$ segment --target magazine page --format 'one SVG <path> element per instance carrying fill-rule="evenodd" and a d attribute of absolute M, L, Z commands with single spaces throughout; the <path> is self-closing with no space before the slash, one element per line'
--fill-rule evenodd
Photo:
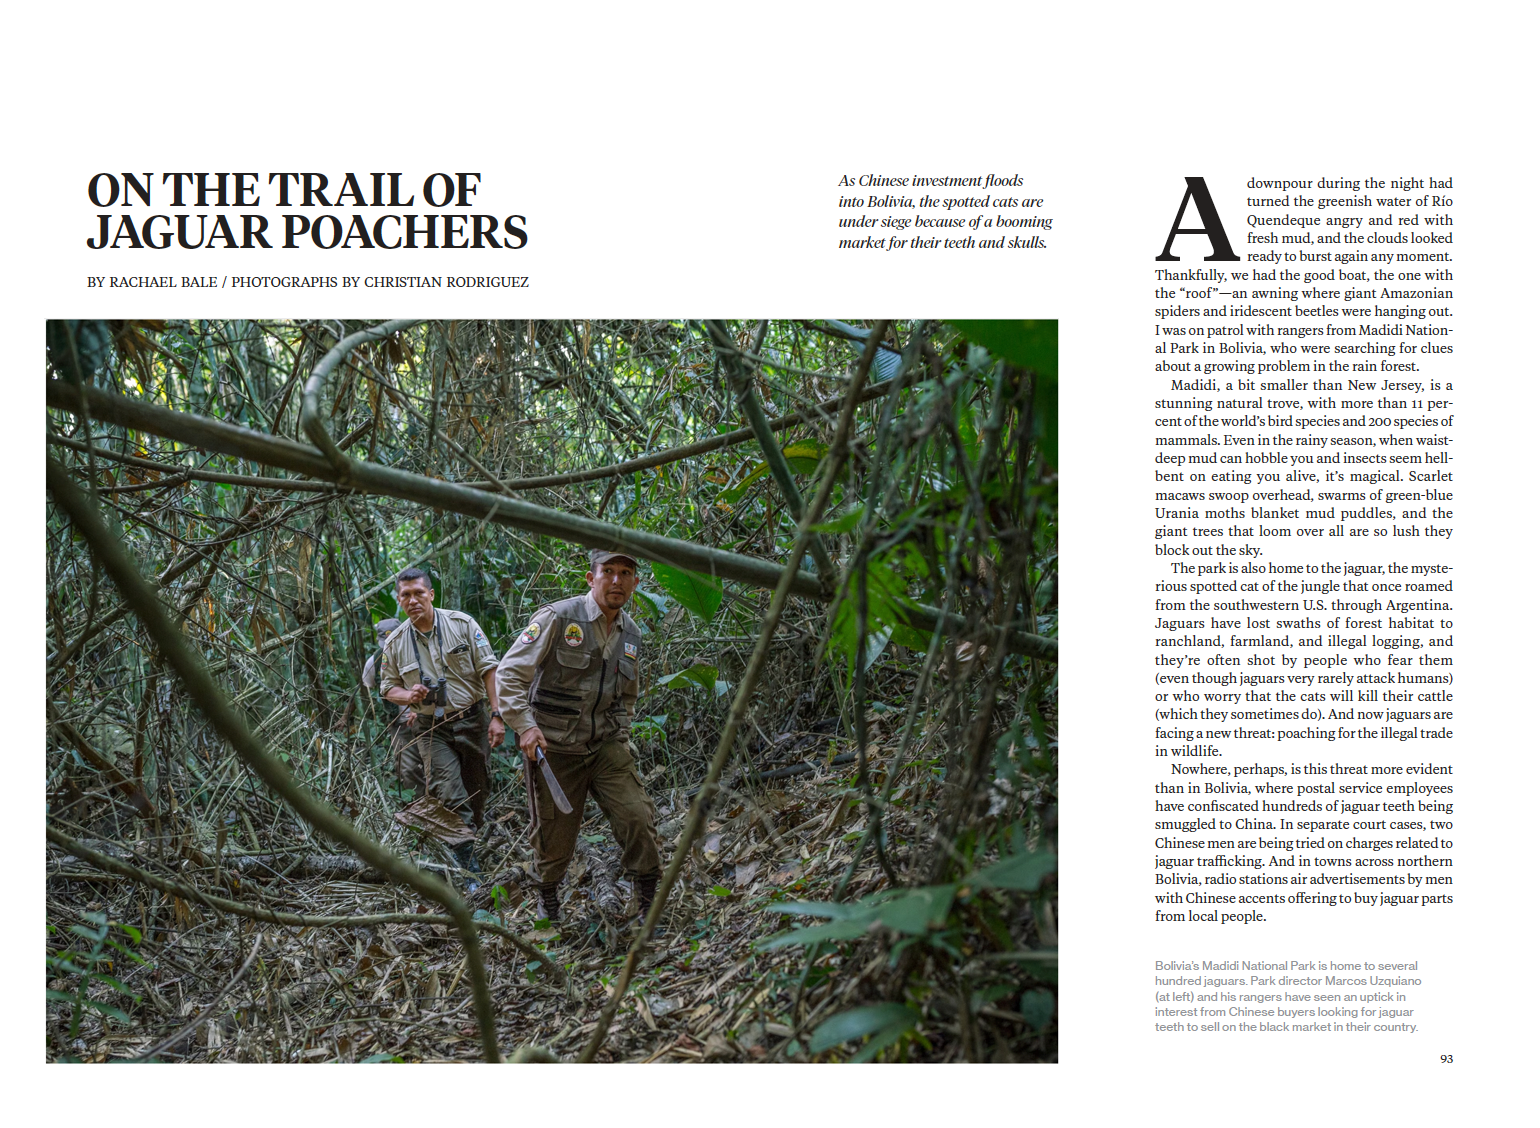
<path fill-rule="evenodd" d="M 62 1064 L 243 1064 L 283 1070 L 284 1097 L 233 1102 L 223 1072 L 175 1070 L 176 1085 L 241 1120 L 441 1109 L 445 1094 L 417 1071 L 307 1070 L 304 1065 L 431 1065 L 456 1094 L 485 1091 L 444 1070 L 478 1062 L 585 1064 L 582 1106 L 655 1122 L 679 1116 L 681 1084 L 660 1069 L 594 1073 L 616 1063 L 716 1065 L 689 1088 L 754 1122 L 787 1116 L 790 1102 L 742 1099 L 760 1064 L 793 1068 L 796 1113 L 1292 1119 L 1511 1117 L 1528 1036 L 1518 838 L 1534 740 L 1524 726 L 1522 427 L 1534 409 L 1516 195 L 1530 179 L 1532 102 L 1517 55 L 1534 17 L 1509 9 L 1100 7 L 1068 12 L 904 5 L 738 11 L 706 8 L 337 13 L 280 5 L 260 18 L 165 8 L 129 30 L 97 13 L 28 16 L 13 91 L 10 301 L 44 371 L 20 385 L 45 434 L 11 451 L 24 559 L 22 604 L 44 636 L 44 662 L 11 661 L 17 683 L 42 688 L 22 722 L 42 809 L 9 829 L 13 854 L 44 877 L 7 946 L 46 929 L 44 1031 L 13 1023 L 10 1068 L 28 1122 L 56 1110 Z M 156 1099 L 164 1072 L 75 1072 L 94 1102 Z M 510 1086 L 517 1111 L 560 1116 L 574 1096 L 558 1079 Z M 936 1086 L 913 1071 L 923 1064 L 986 1065 Z M 896 1068 L 897 1086 L 811 1065 Z"/>

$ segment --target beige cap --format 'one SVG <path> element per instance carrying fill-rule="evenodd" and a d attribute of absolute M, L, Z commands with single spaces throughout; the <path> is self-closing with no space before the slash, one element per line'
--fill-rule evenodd
<path fill-rule="evenodd" d="M 589 551 L 589 559 L 591 568 L 595 569 L 612 560 L 619 559 L 625 559 L 635 566 L 639 563 L 634 556 L 624 552 L 594 549 Z"/>

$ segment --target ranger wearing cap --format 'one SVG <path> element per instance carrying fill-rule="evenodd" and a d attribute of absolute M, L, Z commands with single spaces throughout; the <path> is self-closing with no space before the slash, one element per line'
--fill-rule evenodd
<path fill-rule="evenodd" d="M 397 742 L 397 770 L 403 782 L 414 790 L 426 791 L 459 814 L 468 826 L 480 825 L 490 787 L 490 747 L 502 743 L 505 727 L 499 715 L 495 677 L 496 655 L 475 619 L 462 612 L 434 607 L 434 592 L 428 575 L 418 568 L 407 568 L 396 577 L 396 598 L 408 619 L 384 640 L 379 668 L 379 693 L 386 701 L 416 713 L 410 733 L 402 732 Z M 461 867 L 474 873 L 479 869 L 469 842 L 454 849 Z M 490 721 L 482 706 L 490 706 Z"/>
<path fill-rule="evenodd" d="M 376 650 L 367 660 L 361 674 L 361 684 L 370 695 L 375 695 L 379 676 L 379 668 L 385 641 L 400 627 L 401 619 L 390 617 L 375 623 Z M 394 739 L 402 728 L 411 725 L 415 719 L 415 714 L 409 706 L 402 705 L 398 708 L 388 724 L 388 730 Z"/>
<path fill-rule="evenodd" d="M 589 553 L 588 592 L 540 607 L 497 665 L 497 696 L 503 716 L 530 765 L 531 834 L 543 915 L 554 922 L 559 916 L 558 886 L 572 859 L 586 798 L 591 793 L 610 823 L 622 850 L 622 867 L 633 877 L 641 914 L 646 914 L 654 896 L 660 871 L 655 812 L 635 766 L 629 742 L 639 688 L 640 630 L 623 609 L 637 586 L 637 561 L 626 553 L 596 550 Z M 562 812 L 543 774 L 532 769 L 543 755 L 571 809 Z"/>
<path fill-rule="evenodd" d="M 377 645 L 375 653 L 370 656 L 362 670 L 361 683 L 367 691 L 374 692 L 377 681 L 380 653 L 385 641 L 400 625 L 400 619 L 392 617 L 380 620 L 374 627 Z"/>

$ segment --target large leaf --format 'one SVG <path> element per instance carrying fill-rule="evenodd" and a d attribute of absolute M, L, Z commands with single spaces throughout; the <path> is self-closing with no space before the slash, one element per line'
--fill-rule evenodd
<path fill-rule="evenodd" d="M 1040 1032 L 1047 1026 L 1053 1016 L 1055 1000 L 1052 992 L 1042 987 L 1023 992 L 1019 1006 L 1019 1010 L 1030 1029 Z"/>
<path fill-rule="evenodd" d="M 812 1033 L 809 1048 L 812 1053 L 819 1053 L 852 1039 L 873 1035 L 883 1039 L 883 1046 L 891 1043 L 899 1035 L 911 1028 L 919 1021 L 920 1013 L 914 1009 L 899 1003 L 883 1003 L 852 1009 L 827 1020 Z"/>
<path fill-rule="evenodd" d="M 943 925 L 958 887 L 954 884 L 907 889 L 876 907 L 875 917 L 887 926 L 905 934 L 918 935 L 925 933 L 930 927 Z"/>
<path fill-rule="evenodd" d="M 723 599 L 723 591 L 721 582 L 712 577 L 655 561 L 651 567 L 654 578 L 663 589 L 689 611 L 707 622 L 714 616 Z"/>
<path fill-rule="evenodd" d="M 957 889 L 956 884 L 899 890 L 878 900 L 863 899 L 854 903 L 810 902 L 788 902 L 766 906 L 766 911 L 831 918 L 832 924 L 796 930 L 773 937 L 759 944 L 762 950 L 801 945 L 828 940 L 854 939 L 864 935 L 875 921 L 907 935 L 921 935 L 944 922 Z"/>
<path fill-rule="evenodd" d="M 51 320 L 46 321 L 46 339 L 49 359 L 65 378 L 76 383 L 88 381 L 106 360 L 111 343 L 111 331 L 107 321 L 91 320 Z"/>
<path fill-rule="evenodd" d="M 837 920 L 847 920 L 858 916 L 867 921 L 871 918 L 870 907 L 857 902 L 838 903 L 834 902 L 777 902 L 765 906 L 765 912 L 814 916 Z"/>
<path fill-rule="evenodd" d="M 1036 373 L 1033 407 L 1037 441 L 1049 466 L 1057 467 L 1057 432 L 1058 320 L 955 320 L 950 322 L 971 341 L 988 349 L 997 356 Z"/>
<path fill-rule="evenodd" d="M 634 612 L 647 618 L 651 618 L 663 615 L 668 611 L 668 599 L 661 595 L 638 587 L 634 593 L 637 601 L 633 604 Z"/>
<path fill-rule="evenodd" d="M 698 663 L 686 669 L 660 678 L 656 684 L 659 688 L 679 687 L 683 684 L 698 686 L 712 692 L 720 698 L 730 686 L 728 682 L 718 679 L 716 667 Z"/>
<path fill-rule="evenodd" d="M 751 485 L 769 472 L 768 463 L 762 461 L 757 463 L 754 469 L 734 486 L 720 492 L 716 500 L 730 506 L 735 505 L 741 500 Z"/>
<path fill-rule="evenodd" d="M 859 523 L 864 514 L 864 509 L 860 505 L 832 519 L 820 523 L 813 526 L 813 531 L 826 534 L 841 534 L 851 532 Z"/>
<path fill-rule="evenodd" d="M 782 451 L 789 467 L 794 473 L 808 475 L 815 472 L 820 461 L 827 452 L 827 445 L 813 440 L 799 440 L 785 446 Z"/>
<path fill-rule="evenodd" d="M 836 921 L 828 925 L 796 930 L 759 941 L 756 946 L 759 950 L 768 951 L 790 946 L 798 946 L 825 941 L 833 941 L 859 938 L 868 932 L 869 920 L 857 919 Z"/>
<path fill-rule="evenodd" d="M 1031 370 L 1051 381 L 1057 381 L 1058 341 L 1058 320 L 1001 320 L 950 320 L 951 324 L 963 333 L 966 338 L 1017 366 Z"/>
<path fill-rule="evenodd" d="M 909 602 L 904 578 L 891 558 L 886 556 L 870 560 L 867 570 L 867 635 L 865 651 L 862 655 L 863 669 L 868 668 L 885 649 L 896 627 L 907 623 Z M 830 633 L 830 649 L 845 658 L 847 671 L 854 674 L 858 634 L 856 596 L 853 576 L 850 589 L 839 604 Z"/>
<path fill-rule="evenodd" d="M 1056 870 L 1056 857 L 1052 851 L 1041 851 L 1033 853 L 1022 853 L 1014 854 L 978 871 L 965 880 L 970 883 L 1029 892 L 1037 890 L 1043 877 Z"/>

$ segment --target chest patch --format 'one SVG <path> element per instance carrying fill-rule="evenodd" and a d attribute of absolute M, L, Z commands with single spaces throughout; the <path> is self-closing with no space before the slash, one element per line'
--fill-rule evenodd
<path fill-rule="evenodd" d="M 637 644 L 627 642 L 624 645 L 624 652 L 626 657 L 634 659 L 638 657 L 638 648 Z"/>
<path fill-rule="evenodd" d="M 564 640 L 568 646 L 577 647 L 583 645 L 585 636 L 582 626 L 576 623 L 571 623 L 566 628 L 564 634 Z"/>
<path fill-rule="evenodd" d="M 539 636 L 541 632 L 541 628 L 539 622 L 531 622 L 520 635 L 525 643 L 533 643 Z"/>

